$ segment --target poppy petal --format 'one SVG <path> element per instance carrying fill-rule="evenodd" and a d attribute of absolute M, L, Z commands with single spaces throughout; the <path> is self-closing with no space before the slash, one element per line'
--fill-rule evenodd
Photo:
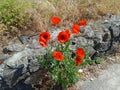
<path fill-rule="evenodd" d="M 44 47 L 47 47 L 47 43 L 43 41 L 40 41 L 40 45 Z"/>
<path fill-rule="evenodd" d="M 77 34 L 80 32 L 80 26 L 78 24 L 74 24 L 72 27 L 72 33 Z"/>
<path fill-rule="evenodd" d="M 65 32 L 63 31 L 59 33 L 58 36 L 58 40 L 60 43 L 64 43 L 68 41 L 69 39 L 69 35 Z"/>
<path fill-rule="evenodd" d="M 42 32 L 40 35 L 40 36 L 39 40 L 40 38 L 40 42 L 41 40 L 45 42 L 48 42 L 46 41 L 50 40 L 50 33 L 48 32 Z"/>
<path fill-rule="evenodd" d="M 62 52 L 58 51 L 54 51 L 52 55 L 56 60 L 61 61 L 64 59 L 64 55 L 63 57 Z"/>
<path fill-rule="evenodd" d="M 51 20 L 54 26 L 55 25 L 56 25 L 60 23 L 61 19 L 59 17 L 53 16 L 51 19 Z"/>
<path fill-rule="evenodd" d="M 79 23 L 80 26 L 86 26 L 86 20 L 80 20 Z"/>
<path fill-rule="evenodd" d="M 85 53 L 83 48 L 78 48 L 76 51 L 76 53 L 79 57 L 83 59 L 85 57 Z"/>
<path fill-rule="evenodd" d="M 76 61 L 76 66 L 78 66 L 78 65 L 83 63 L 83 60 L 78 56 L 77 55 L 75 59 Z"/>

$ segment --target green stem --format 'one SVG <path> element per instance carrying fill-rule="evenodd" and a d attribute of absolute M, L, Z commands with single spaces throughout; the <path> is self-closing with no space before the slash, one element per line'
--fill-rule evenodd
<path fill-rule="evenodd" d="M 66 51 L 71 43 L 71 41 L 70 41 L 66 43 L 66 46 L 63 51 Z"/>

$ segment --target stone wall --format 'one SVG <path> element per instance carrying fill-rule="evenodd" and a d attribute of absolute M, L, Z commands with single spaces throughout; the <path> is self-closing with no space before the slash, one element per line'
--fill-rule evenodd
<path fill-rule="evenodd" d="M 1 64 L 0 65 L 0 90 L 7 90 L 11 88 L 13 88 L 10 90 L 17 90 L 19 87 L 19 90 L 27 90 L 24 88 L 29 88 L 29 90 L 34 90 L 31 85 L 34 84 L 35 81 L 37 81 L 36 77 L 38 78 L 38 75 L 41 73 L 37 74 L 36 73 L 39 71 L 40 67 L 39 62 L 38 64 L 37 57 L 40 55 L 45 55 L 46 52 L 44 48 L 40 46 L 37 39 L 30 38 L 33 36 L 21 36 L 17 39 L 21 41 L 19 42 L 13 42 L 4 48 L 3 51 L 4 55 L 0 56 L 0 60 L 4 60 L 5 61 Z M 91 53 L 89 53 L 92 60 L 94 60 L 98 57 L 103 57 L 108 54 L 115 53 L 118 48 L 120 44 L 120 17 L 115 15 L 108 15 L 105 20 L 91 21 L 87 23 L 89 24 L 85 27 L 80 27 L 81 29 L 81 31 L 79 35 L 72 37 L 72 44 L 69 48 L 73 50 L 74 50 L 81 45 L 87 50 L 90 52 Z M 52 37 L 52 41 L 54 41 L 57 39 L 55 38 L 60 31 L 60 29 L 58 28 L 53 28 L 51 29 L 50 29 Z M 34 77 L 30 77 L 34 74 L 36 74 L 35 76 Z"/>

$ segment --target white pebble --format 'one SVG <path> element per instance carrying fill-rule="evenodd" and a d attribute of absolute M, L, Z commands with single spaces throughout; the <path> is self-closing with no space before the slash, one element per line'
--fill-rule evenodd
<path fill-rule="evenodd" d="M 93 81 L 95 79 L 91 78 L 90 77 L 90 81 Z"/>
<path fill-rule="evenodd" d="M 78 72 L 81 73 L 84 71 L 81 69 L 79 69 Z"/>

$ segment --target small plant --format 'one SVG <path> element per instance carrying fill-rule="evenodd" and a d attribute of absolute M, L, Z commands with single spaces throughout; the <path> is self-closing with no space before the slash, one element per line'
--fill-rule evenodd
<path fill-rule="evenodd" d="M 78 34 L 80 30 L 80 27 L 78 27 L 78 24 L 74 24 L 72 28 L 72 32 L 70 32 L 70 30 L 66 29 L 68 30 L 62 31 L 60 32 L 57 37 L 58 41 L 58 44 L 57 42 L 56 47 L 46 47 L 48 46 L 47 44 L 51 37 L 49 32 L 44 32 L 40 34 L 40 38 L 39 39 L 40 45 L 46 48 L 46 54 L 43 58 L 41 55 L 38 59 L 40 63 L 41 68 L 45 71 L 46 71 L 45 76 L 51 76 L 53 83 L 54 81 L 53 86 L 56 85 L 59 87 L 63 87 L 60 89 L 66 90 L 67 88 L 68 87 L 74 84 L 75 84 L 75 83 L 78 79 L 78 68 L 77 66 L 81 65 L 83 62 L 85 55 L 84 49 L 82 48 L 77 48 L 76 52 L 69 49 L 69 45 L 71 44 L 71 39 L 70 37 L 72 33 L 74 34 Z M 60 18 L 55 17 L 54 19 L 52 16 L 52 20 L 51 18 L 53 24 L 51 24 L 55 26 L 60 23 Z M 75 53 L 75 55 L 71 55 L 74 53 Z M 54 88 L 52 87 L 51 87 L 52 89 Z"/>
<path fill-rule="evenodd" d="M 27 22 L 28 18 L 29 17 L 25 14 L 25 10 L 29 7 L 28 3 L 26 6 L 26 2 L 22 0 L 21 1 L 17 0 L 0 0 L 0 23 L 2 23 L 6 25 L 8 30 L 9 30 L 13 27 L 15 27 L 19 28 L 23 27 L 26 22 Z"/>
<path fill-rule="evenodd" d="M 96 62 L 94 63 L 99 64 L 103 61 L 103 58 L 99 58 L 101 57 L 97 58 L 98 59 L 94 61 Z"/>

